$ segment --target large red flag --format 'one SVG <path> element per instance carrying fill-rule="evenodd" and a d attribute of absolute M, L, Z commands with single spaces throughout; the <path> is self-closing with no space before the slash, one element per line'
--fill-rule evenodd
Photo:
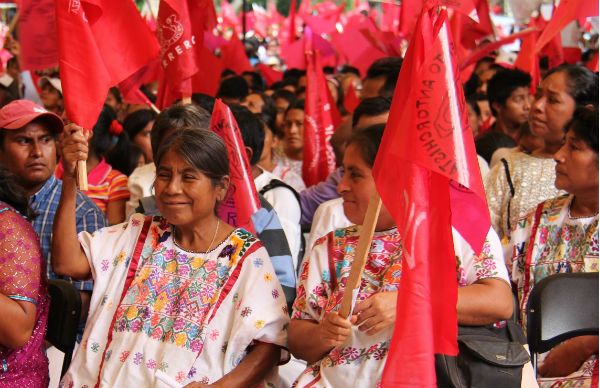
<path fill-rule="evenodd" d="M 40 70 L 56 66 L 58 63 L 58 49 L 56 37 L 56 29 L 55 6 L 53 0 L 22 0 L 19 4 L 19 41 L 21 45 L 21 67 L 25 70 Z"/>
<path fill-rule="evenodd" d="M 270 86 L 274 83 L 283 80 L 283 72 L 276 70 L 269 66 L 265 64 L 260 63 L 256 65 L 257 69 L 261 74 L 265 80 L 268 86 Z"/>
<path fill-rule="evenodd" d="M 158 28 L 157 32 L 161 48 L 161 63 L 164 70 L 164 75 L 160 83 L 157 101 L 157 106 L 161 109 L 168 106 L 177 98 L 191 96 L 192 90 L 192 76 L 198 72 L 204 39 L 204 31 L 212 27 L 216 22 L 216 16 L 212 0 L 161 0 L 158 13 Z"/>
<path fill-rule="evenodd" d="M 456 305 L 457 297 L 456 263 L 452 237 L 452 226 L 460 233 L 476 252 L 480 251 L 490 226 L 489 214 L 471 131 L 468 124 L 464 95 L 461 89 L 457 89 L 459 72 L 451 50 L 445 10 L 434 20 L 435 10 L 429 9 L 421 14 L 402 67 L 389 118 L 373 171 L 376 184 L 384 204 L 394 217 L 403 240 L 402 277 L 398 300 L 396 324 L 382 380 L 382 386 L 435 386 L 434 353 L 457 354 L 457 318 Z"/>
<path fill-rule="evenodd" d="M 223 65 L 228 68 L 239 74 L 245 71 L 252 71 L 254 70 L 248 58 L 243 44 L 234 32 L 228 44 L 222 47 L 221 48 L 221 57 Z"/>
<path fill-rule="evenodd" d="M 288 17 L 289 21 L 288 44 L 291 44 L 297 39 L 296 34 L 296 0 L 292 0 L 290 5 Z"/>
<path fill-rule="evenodd" d="M 332 107 L 327 97 L 328 93 L 326 82 L 322 69 L 319 51 L 313 49 L 308 45 L 306 53 L 307 72 L 306 77 L 306 93 L 305 106 L 303 160 L 302 173 L 304 181 L 308 187 L 316 184 L 326 179 L 335 168 L 335 156 L 330 141 L 334 131 L 332 112 Z"/>
<path fill-rule="evenodd" d="M 516 68 L 531 75 L 530 93 L 534 95 L 541 79 L 539 65 L 539 55 L 535 52 L 537 33 L 532 33 L 523 37 L 521 44 L 520 51 L 514 64 L 515 68 Z"/>
<path fill-rule="evenodd" d="M 218 211 L 219 217 L 231 225 L 244 228 L 254 233 L 255 231 L 251 217 L 260 207 L 257 191 L 252 177 L 249 163 L 239 128 L 228 106 L 218 98 L 213 109 L 210 126 L 211 130 L 220 136 L 226 144 L 230 166 L 230 187 L 226 198 L 220 205 Z"/>
<path fill-rule="evenodd" d="M 90 130 L 96 122 L 110 87 L 125 79 L 158 55 L 158 44 L 132 1 L 116 0 L 56 0 L 56 11 L 59 51 L 60 71 L 67 118 Z"/>
<path fill-rule="evenodd" d="M 575 19 L 579 19 L 592 16 L 598 16 L 598 0 L 561 0 L 550 21 L 538 39 L 535 46 L 535 51 L 539 53 L 553 38 L 555 36 L 568 24 Z"/>
<path fill-rule="evenodd" d="M 192 88 L 194 93 L 203 93 L 214 97 L 217 93 L 220 81 L 220 77 L 224 67 L 222 59 L 215 56 L 207 47 L 203 47 L 200 56 L 200 62 L 202 65 L 197 73 L 192 78 Z"/>
<path fill-rule="evenodd" d="M 358 93 L 355 88 L 354 83 L 355 82 L 351 82 L 349 86 L 345 96 L 344 97 L 344 106 L 346 110 L 350 113 L 353 113 L 356 108 L 359 104 L 360 103 L 360 99 Z"/>

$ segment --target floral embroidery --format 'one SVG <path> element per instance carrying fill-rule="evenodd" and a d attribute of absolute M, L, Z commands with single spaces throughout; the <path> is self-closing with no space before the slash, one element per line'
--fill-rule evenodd
<path fill-rule="evenodd" d="M 151 359 L 147 361 L 146 366 L 148 369 L 152 369 L 152 370 L 156 369 L 157 364 L 155 360 Z"/>
<path fill-rule="evenodd" d="M 137 227 L 141 225 L 141 221 L 137 219 L 135 219 L 135 218 L 131 220 L 131 225 L 135 227 Z"/>
<path fill-rule="evenodd" d="M 176 375 L 175 379 L 179 384 L 183 383 L 186 378 L 186 373 L 182 371 L 179 371 Z"/>
<path fill-rule="evenodd" d="M 237 262 L 238 258 L 229 257 L 245 252 L 250 245 L 257 240 L 245 231 L 238 229 L 230 238 L 232 242 L 219 253 L 219 259 L 208 259 L 169 248 L 167 244 L 158 244 L 143 263 L 117 311 L 114 330 L 118 332 L 142 332 L 155 340 L 172 343 L 179 347 L 201 351 L 205 322 L 214 304 L 219 298 L 225 283 L 228 280 L 232 263 Z M 242 311 L 242 316 L 248 316 L 252 310 Z"/>
<path fill-rule="evenodd" d="M 264 263 L 262 259 L 260 258 L 256 258 L 253 262 L 254 267 L 258 268 L 262 267 Z"/>
<path fill-rule="evenodd" d="M 267 282 L 271 282 L 273 278 L 273 275 L 270 273 L 265 273 L 263 277 L 264 281 Z"/>
<path fill-rule="evenodd" d="M 265 321 L 263 320 L 258 320 L 256 321 L 255 322 L 255 327 L 258 329 L 262 329 L 264 326 L 265 325 Z"/>
<path fill-rule="evenodd" d="M 275 300 L 276 299 L 279 297 L 279 291 L 277 289 L 273 289 L 272 292 L 272 296 Z"/>
<path fill-rule="evenodd" d="M 96 353 L 99 351 L 99 347 L 100 347 L 99 343 L 95 342 L 94 341 L 90 347 L 91 350 Z"/>
<path fill-rule="evenodd" d="M 164 361 L 163 361 L 158 364 L 157 369 L 163 372 L 166 372 L 168 368 L 168 363 Z"/>
<path fill-rule="evenodd" d="M 243 317 L 248 317 L 252 312 L 252 308 L 248 307 L 246 307 L 241 311 L 240 315 Z"/>
<path fill-rule="evenodd" d="M 357 348 L 353 347 L 339 348 L 334 348 L 328 355 L 324 357 L 321 363 L 322 367 L 332 367 L 338 365 L 360 364 L 369 359 L 381 360 L 386 356 L 389 345 L 389 341 L 386 341 L 371 345 L 369 348 Z"/>
<path fill-rule="evenodd" d="M 124 363 L 130 354 L 130 351 L 123 351 L 120 356 L 119 361 L 120 359 L 120 362 Z"/>
<path fill-rule="evenodd" d="M 102 259 L 101 266 L 101 270 L 104 272 L 108 270 L 109 266 L 109 261 L 105 259 L 103 261 Z"/>
<path fill-rule="evenodd" d="M 190 371 L 188 372 L 187 377 L 189 379 L 193 378 L 197 372 L 196 368 L 195 367 L 191 367 Z"/>
<path fill-rule="evenodd" d="M 136 352 L 134 356 L 134 357 L 133 361 L 135 365 L 139 365 L 141 364 L 143 360 L 143 356 L 140 352 Z"/>
<path fill-rule="evenodd" d="M 214 329 L 210 332 L 209 337 L 210 339 L 214 341 L 217 340 L 217 339 L 219 335 L 219 331 L 215 329 Z"/>

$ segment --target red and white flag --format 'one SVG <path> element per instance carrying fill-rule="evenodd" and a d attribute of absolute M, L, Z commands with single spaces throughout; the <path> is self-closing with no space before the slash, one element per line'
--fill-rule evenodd
<path fill-rule="evenodd" d="M 395 219 L 403 240 L 402 277 L 399 293 L 396 323 L 382 380 L 382 386 L 405 386 L 436 387 L 434 353 L 457 354 L 457 284 L 456 263 L 452 235 L 452 226 L 460 233 L 476 252 L 480 252 L 490 227 L 489 213 L 477 160 L 472 133 L 468 125 L 466 105 L 459 79 L 459 71 L 452 52 L 446 11 L 442 10 L 437 17 L 434 9 L 425 9 L 420 16 L 403 64 L 384 135 L 373 170 L 376 185 L 384 204 Z"/>
<path fill-rule="evenodd" d="M 320 59 L 320 54 L 318 50 L 313 50 L 310 44 L 307 44 L 306 59 L 307 68 L 306 75 L 306 91 L 304 125 L 304 137 L 302 175 L 307 188 L 326 179 L 329 174 L 335 169 L 335 156 L 330 141 L 334 131 L 332 112 L 332 106 L 328 98 L 328 91 Z M 309 37 L 305 42 L 312 42 Z"/>
<path fill-rule="evenodd" d="M 109 89 L 125 79 L 156 57 L 159 49 L 157 42 L 132 0 L 56 0 L 56 14 L 59 50 L 59 65 L 66 111 L 68 119 L 90 130 L 96 123 Z"/>
<path fill-rule="evenodd" d="M 254 234 L 255 230 L 252 221 L 251 216 L 259 210 L 260 204 L 243 142 L 239 128 L 228 106 L 217 98 L 212 114 L 210 126 L 211 130 L 220 136 L 226 144 L 230 167 L 230 185 L 228 193 L 224 201 L 219 205 L 218 216 L 223 220 L 233 226 L 242 227 Z"/>
<path fill-rule="evenodd" d="M 188 97 L 192 95 L 192 76 L 198 72 L 204 39 L 204 31 L 210 28 L 216 24 L 216 16 L 212 0 L 161 0 L 158 13 L 158 26 L 157 33 L 161 48 L 161 62 L 164 74 L 160 83 L 157 101 L 157 106 L 161 109 L 168 106 L 177 98 Z"/>

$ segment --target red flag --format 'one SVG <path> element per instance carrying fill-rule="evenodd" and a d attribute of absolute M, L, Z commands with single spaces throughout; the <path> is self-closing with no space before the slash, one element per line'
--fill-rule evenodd
<path fill-rule="evenodd" d="M 445 11 L 441 12 L 434 24 L 434 10 L 425 10 L 421 15 L 404 61 L 395 93 L 389 118 L 373 171 L 376 184 L 384 204 L 396 221 L 403 240 L 402 279 L 399 293 L 396 324 L 382 380 L 382 386 L 420 386 L 435 387 L 434 353 L 457 354 L 457 319 L 456 305 L 457 297 L 456 264 L 451 225 L 467 240 L 475 252 L 480 252 L 490 227 L 489 214 L 471 131 L 468 125 L 466 105 L 458 78 L 458 70 L 451 49 Z"/>
<path fill-rule="evenodd" d="M 248 59 L 246 52 L 242 43 L 236 34 L 233 34 L 228 44 L 221 48 L 221 56 L 222 62 L 226 68 L 228 68 L 239 74 L 245 71 L 252 71 L 254 70 Z"/>
<path fill-rule="evenodd" d="M 540 36 L 537 40 L 535 47 L 535 52 L 539 53 L 563 28 L 573 20 L 593 16 L 598 16 L 598 0 L 561 0 L 552 17 Z"/>
<path fill-rule="evenodd" d="M 200 62 L 202 65 L 197 73 L 192 78 L 192 88 L 193 92 L 202 93 L 215 97 L 220 83 L 220 76 L 224 68 L 222 60 L 214 55 L 207 47 L 203 47 L 200 56 Z"/>
<path fill-rule="evenodd" d="M 56 0 L 56 11 L 59 51 L 60 70 L 67 118 L 90 130 L 96 122 L 110 87 L 120 82 L 145 65 L 158 54 L 158 44 L 132 1 L 114 0 L 82 0 L 78 1 Z"/>
<path fill-rule="evenodd" d="M 597 50 L 593 53 L 592 57 L 586 65 L 587 68 L 594 72 L 598 72 L 599 68 L 599 53 Z"/>
<path fill-rule="evenodd" d="M 538 31 L 534 28 L 528 28 L 494 42 L 487 44 L 472 52 L 460 65 L 461 70 L 466 68 L 471 65 L 475 63 L 486 56 L 493 51 L 498 49 L 503 46 L 511 43 L 517 39 L 521 38 Z"/>
<path fill-rule="evenodd" d="M 212 114 L 210 126 L 212 131 L 219 135 L 226 144 L 230 166 L 230 186 L 226 198 L 219 207 L 218 214 L 221 219 L 233 226 L 242 227 L 254 233 L 255 231 L 251 217 L 260 207 L 258 196 L 251 172 L 249 163 L 239 128 L 228 106 L 217 98 Z"/>
<path fill-rule="evenodd" d="M 54 0 L 22 0 L 19 6 L 20 12 L 18 28 L 19 30 L 19 39 L 21 46 L 21 65 L 24 70 L 40 70 L 56 66 L 58 63 L 58 49 L 56 37 L 56 22 Z"/>
<path fill-rule="evenodd" d="M 344 106 L 346 110 L 350 113 L 354 112 L 354 111 L 359 104 L 360 103 L 360 99 L 354 85 L 354 82 L 351 82 L 344 98 Z"/>
<path fill-rule="evenodd" d="M 289 18 L 289 27 L 288 44 L 292 44 L 296 39 L 296 0 L 292 0 L 290 6 L 288 20 Z"/>
<path fill-rule="evenodd" d="M 216 17 L 213 2 L 209 0 L 161 0 L 158 13 L 158 28 L 157 32 L 161 46 L 161 63 L 164 70 L 164 75 L 160 83 L 157 101 L 157 106 L 161 109 L 171 104 L 175 98 L 192 95 L 192 76 L 198 72 L 200 64 L 199 58 L 202 50 L 205 30 L 213 26 L 216 21 Z"/>
<path fill-rule="evenodd" d="M 259 71 L 265 80 L 268 86 L 270 86 L 274 83 L 283 80 L 283 72 L 276 70 L 271 67 L 261 63 L 260 63 L 255 66 Z"/>
<path fill-rule="evenodd" d="M 151 104 L 150 100 L 140 91 L 140 87 L 146 83 L 158 80 L 160 73 L 160 63 L 158 57 L 142 68 L 141 68 L 126 79 L 120 82 L 118 86 L 125 102 L 135 104 L 145 104 L 150 106 Z"/>
<path fill-rule="evenodd" d="M 322 70 L 319 51 L 315 51 L 311 49 L 306 52 L 307 71 L 306 76 L 306 91 L 304 125 L 304 141 L 302 175 L 307 187 L 314 185 L 326 179 L 335 168 L 335 156 L 330 141 L 334 131 L 331 106 L 327 98 L 328 92 L 325 78 Z"/>
<path fill-rule="evenodd" d="M 533 96 L 541 80 L 539 66 L 539 55 L 535 52 L 537 33 L 526 35 L 522 40 L 520 51 L 514 64 L 514 67 L 531 75 L 531 79 L 530 91 Z"/>

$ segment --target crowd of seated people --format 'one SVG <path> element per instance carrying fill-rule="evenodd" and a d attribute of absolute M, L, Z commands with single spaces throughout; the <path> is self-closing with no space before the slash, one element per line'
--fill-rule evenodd
<path fill-rule="evenodd" d="M 341 119 L 330 142 L 336 154 L 336 169 L 320 183 L 308 187 L 303 180 L 306 73 L 299 69 L 288 69 L 282 81 L 267 85 L 257 72 L 224 73 L 216 96 L 228 105 L 239 129 L 261 207 L 253 217 L 253 233 L 219 219 L 217 210 L 228 194 L 233 169 L 224 141 L 209 128 L 215 97 L 196 93 L 188 105 L 180 101 L 158 113 L 145 106 L 126 105 L 116 88 L 112 88 L 92 132 L 63 120 L 60 81 L 55 76 L 41 81 L 45 107 L 24 99 L 7 100 L 0 113 L 0 386 L 36 387 L 49 385 L 44 340 L 50 303 L 46 288 L 47 279 L 68 279 L 79 292 L 82 304 L 76 352 L 62 381 L 63 386 L 282 386 L 313 387 L 376 386 L 381 380 L 396 319 L 396 308 L 402 276 L 402 239 L 390 212 L 382 205 L 352 315 L 345 319 L 338 312 L 368 204 L 376 189 L 372 171 L 389 114 L 402 58 L 383 58 L 374 62 L 361 80 L 351 68 L 326 76 Z M 486 327 L 515 317 L 525 328 L 527 302 L 533 286 L 555 273 L 598 272 L 598 75 L 579 65 L 562 65 L 547 71 L 534 95 L 530 95 L 531 76 L 518 70 L 506 68 L 485 58 L 479 62 L 468 85 L 478 85 L 466 99 L 492 222 L 481 254 L 475 252 L 457 230 L 451 229 L 456 258 L 458 325 Z M 538 383 L 542 386 L 588 386 L 598 373 L 598 336 L 584 336 L 566 341 L 541 357 Z M 344 96 L 349 91 L 348 73 L 361 91 L 359 104 L 351 113 L 344 108 Z M 78 190 L 76 165 L 85 160 L 89 189 Z M 513 317 L 515 297 L 520 316 Z"/>

